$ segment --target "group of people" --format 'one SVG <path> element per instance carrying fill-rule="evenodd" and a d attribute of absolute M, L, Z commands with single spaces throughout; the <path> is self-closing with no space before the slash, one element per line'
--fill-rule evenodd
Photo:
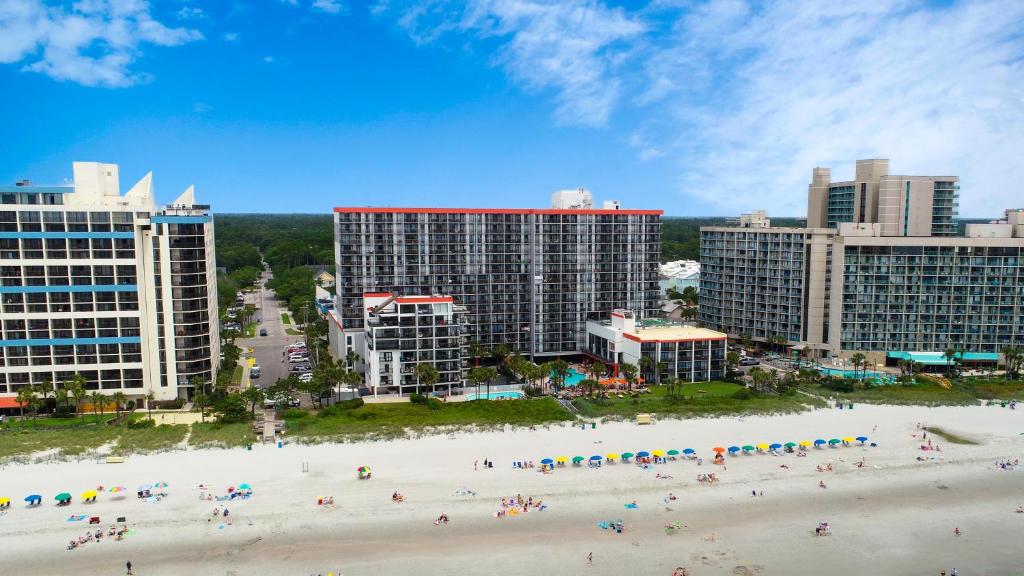
<path fill-rule="evenodd" d="M 831 534 L 830 526 L 829 526 L 828 522 L 821 522 L 815 530 L 816 536 L 826 536 Z"/>
<path fill-rule="evenodd" d="M 101 542 L 105 535 L 102 529 L 96 529 L 95 532 L 90 531 L 75 539 L 70 540 L 67 549 L 72 550 L 91 542 Z M 120 530 L 115 525 L 111 525 L 105 536 L 113 538 L 117 541 L 121 541 L 129 529 L 124 524 Z"/>
<path fill-rule="evenodd" d="M 434 522 L 434 525 L 438 526 L 443 524 L 446 525 L 450 522 L 447 513 L 442 512 L 439 516 Z"/>
<path fill-rule="evenodd" d="M 317 505 L 327 507 L 334 507 L 335 504 L 333 495 L 326 497 L 322 497 L 318 498 Z"/>
<path fill-rule="evenodd" d="M 533 469 L 535 466 L 533 460 L 527 461 L 513 461 L 513 468 L 520 469 Z M 486 466 L 486 459 L 485 464 Z"/>
<path fill-rule="evenodd" d="M 393 492 L 393 493 L 391 498 L 393 503 L 401 503 L 405 502 L 405 498 L 403 494 L 402 494 L 397 491 Z"/>
<path fill-rule="evenodd" d="M 715 473 L 711 473 L 707 474 L 697 474 L 697 481 L 702 484 L 713 484 L 719 481 Z"/>
<path fill-rule="evenodd" d="M 231 525 L 233 520 L 230 517 L 230 511 L 225 507 L 222 511 L 219 506 L 215 507 L 210 518 L 208 518 L 208 523 L 212 523 L 212 520 L 219 517 L 223 518 L 224 523 Z"/>
<path fill-rule="evenodd" d="M 510 515 L 516 515 L 530 512 L 530 508 L 544 511 L 547 507 L 540 498 L 535 500 L 533 496 L 529 496 L 525 500 L 520 493 L 514 497 L 502 498 L 499 509 L 495 512 L 495 518 L 501 518 Z"/>
<path fill-rule="evenodd" d="M 1019 464 L 1019 459 L 1014 459 L 1012 462 L 1008 459 L 1004 461 L 997 461 L 994 466 L 999 469 L 1006 470 L 1013 470 L 1017 468 Z"/>
<path fill-rule="evenodd" d="M 486 468 L 484 469 L 493 468 L 494 464 L 493 461 L 489 461 L 486 457 L 483 462 L 483 467 Z M 474 471 L 478 470 L 478 461 L 474 461 Z"/>

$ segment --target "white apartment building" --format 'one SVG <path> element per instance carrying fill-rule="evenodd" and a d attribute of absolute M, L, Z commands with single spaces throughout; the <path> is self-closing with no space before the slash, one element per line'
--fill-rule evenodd
<path fill-rule="evenodd" d="M 27 384 L 59 387 L 77 373 L 85 377 L 87 389 L 110 394 L 120 391 L 141 406 L 150 392 L 156 401 L 192 397 L 194 377 L 205 383 L 214 379 L 220 353 L 213 223 L 208 206 L 196 204 L 192 187 L 160 211 L 154 203 L 151 174 L 147 174 L 124 195 L 120 195 L 118 165 L 76 161 L 73 185 L 33 186 L 28 181 L 0 188 L 0 408 L 16 407 L 13 397 Z"/>

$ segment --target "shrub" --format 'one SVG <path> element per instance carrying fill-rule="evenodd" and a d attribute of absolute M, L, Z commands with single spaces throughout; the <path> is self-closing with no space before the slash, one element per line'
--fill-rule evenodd
<path fill-rule="evenodd" d="M 334 416 L 357 409 L 363 406 L 364 402 L 362 398 L 355 398 L 353 399 L 347 400 L 322 408 L 319 412 L 319 417 L 329 417 Z"/>
<path fill-rule="evenodd" d="M 72 418 L 76 417 L 76 415 L 74 407 L 64 406 L 57 406 L 54 410 L 52 416 L 54 418 Z"/>
<path fill-rule="evenodd" d="M 300 419 L 308 416 L 308 412 L 304 410 L 296 408 L 290 408 L 282 411 L 282 417 L 286 420 Z"/>
<path fill-rule="evenodd" d="M 147 418 L 146 419 L 130 420 L 126 426 L 130 429 L 144 429 L 151 428 L 155 427 L 155 421 Z"/>
<path fill-rule="evenodd" d="M 752 398 L 751 392 L 747 388 L 743 388 L 736 391 L 732 394 L 732 398 L 738 400 L 748 400 Z"/>
<path fill-rule="evenodd" d="M 434 410 L 440 410 L 442 406 L 442 402 L 436 398 L 429 398 L 426 403 L 429 409 Z"/>
<path fill-rule="evenodd" d="M 412 393 L 414 394 L 410 394 L 410 402 L 418 404 L 427 404 L 428 398 L 424 395 L 416 393 Z"/>
<path fill-rule="evenodd" d="M 538 386 L 526 386 L 523 390 L 527 397 L 539 397 L 544 395 L 543 390 Z"/>
<path fill-rule="evenodd" d="M 825 388 L 839 392 L 850 393 L 854 391 L 855 387 L 855 382 L 851 379 L 831 377 L 833 378 L 823 379 L 821 386 Z"/>

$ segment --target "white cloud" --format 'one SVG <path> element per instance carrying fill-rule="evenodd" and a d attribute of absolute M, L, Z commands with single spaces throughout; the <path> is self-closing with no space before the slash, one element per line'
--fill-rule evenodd
<path fill-rule="evenodd" d="M 182 6 L 177 13 L 178 19 L 185 20 L 196 20 L 205 18 L 206 14 L 201 8 L 188 6 Z"/>
<path fill-rule="evenodd" d="M 273 56 L 267 55 L 262 58 L 263 62 L 268 63 L 272 63 L 276 62 L 276 60 Z"/>
<path fill-rule="evenodd" d="M 557 103 L 555 118 L 560 123 L 599 126 L 606 123 L 619 98 L 620 82 L 616 73 L 622 61 L 625 42 L 642 34 L 645 27 L 619 8 L 610 8 L 601 3 L 587 0 L 567 0 L 553 4 L 539 0 L 470 0 L 465 7 L 452 13 L 446 2 L 428 1 L 403 8 L 398 18 L 399 23 L 417 43 L 430 43 L 451 32 L 469 34 L 483 41 L 497 41 L 501 44 L 494 61 L 527 89 L 535 91 L 554 90 Z M 374 8 L 379 12 L 388 9 L 387 5 L 377 4 Z"/>
<path fill-rule="evenodd" d="M 231 32 L 223 34 L 223 41 L 233 44 L 237 44 L 240 40 L 240 34 L 235 32 Z"/>
<path fill-rule="evenodd" d="M 199 114 L 203 114 L 212 111 L 213 107 L 207 103 L 203 102 L 195 102 L 192 106 L 193 112 Z"/>
<path fill-rule="evenodd" d="M 337 14 L 346 9 L 345 5 L 339 0 L 314 0 L 312 4 L 312 9 L 331 14 Z"/>
<path fill-rule="evenodd" d="M 148 74 L 132 71 L 131 66 L 140 55 L 142 45 L 174 46 L 200 39 L 202 35 L 197 31 L 185 28 L 170 28 L 152 18 L 148 3 L 141 0 L 83 0 L 68 7 L 46 5 L 40 0 L 0 0 L 0 63 L 23 63 L 22 69 L 45 74 L 55 79 L 75 82 L 88 86 L 124 87 L 148 80 Z"/>

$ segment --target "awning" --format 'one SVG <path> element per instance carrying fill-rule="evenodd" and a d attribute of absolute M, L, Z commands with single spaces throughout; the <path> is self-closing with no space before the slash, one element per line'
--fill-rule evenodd
<path fill-rule="evenodd" d="M 0 409 L 8 408 L 11 409 L 15 409 L 20 408 L 23 404 L 18 403 L 17 399 L 13 397 L 0 397 Z"/>
<path fill-rule="evenodd" d="M 896 351 L 887 351 L 887 357 L 895 359 L 910 360 L 922 365 L 945 365 L 949 364 L 943 352 L 918 352 Z M 959 351 L 955 357 L 967 362 L 997 362 L 1000 357 L 997 353 L 966 352 L 960 353 Z"/>

